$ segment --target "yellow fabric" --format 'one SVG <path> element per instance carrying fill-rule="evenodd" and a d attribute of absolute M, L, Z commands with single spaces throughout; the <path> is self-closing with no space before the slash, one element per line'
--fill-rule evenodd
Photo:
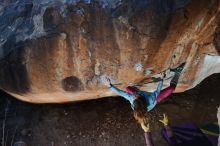
<path fill-rule="evenodd" d="M 163 114 L 163 120 L 159 120 L 160 122 L 164 124 L 164 126 L 167 126 L 169 122 L 168 119 L 167 115 L 165 114 Z"/>
<path fill-rule="evenodd" d="M 146 132 L 150 132 L 150 128 L 149 123 L 147 124 L 141 123 L 141 125 L 142 129 Z"/>

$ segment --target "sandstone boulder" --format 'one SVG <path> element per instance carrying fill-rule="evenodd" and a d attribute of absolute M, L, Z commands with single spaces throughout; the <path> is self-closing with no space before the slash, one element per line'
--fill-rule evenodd
<path fill-rule="evenodd" d="M 93 99 L 115 95 L 104 84 L 105 77 L 109 77 L 118 87 L 123 88 L 130 84 L 137 85 L 144 90 L 153 91 L 159 83 L 150 81 L 152 76 L 157 76 L 161 71 L 166 71 L 167 77 L 164 87 L 168 86 L 173 74 L 169 69 L 174 68 L 184 62 L 186 63 L 177 88 L 176 92 L 182 92 L 194 87 L 211 74 L 220 72 L 220 26 L 219 28 L 220 7 L 219 0 L 137 0 L 108 0 L 94 1 L 87 0 L 81 1 L 75 0 L 59 1 L 47 0 L 49 1 L 35 0 L 28 2 L 23 0 L 19 1 L 10 1 L 4 0 L 0 8 L 0 88 L 19 99 L 29 102 L 36 103 L 60 103 L 74 101 Z"/>

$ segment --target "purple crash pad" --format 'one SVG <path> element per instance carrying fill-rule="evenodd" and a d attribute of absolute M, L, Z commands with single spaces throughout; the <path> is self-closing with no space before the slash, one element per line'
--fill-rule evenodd
<path fill-rule="evenodd" d="M 182 124 L 184 125 L 172 126 L 171 127 L 171 128 L 174 134 L 174 139 L 175 139 L 178 146 L 213 146 L 212 144 L 202 132 L 200 129 L 193 124 Z M 165 138 L 169 145 L 172 145 L 173 142 L 171 141 L 174 140 L 169 138 L 165 129 L 163 129 L 162 132 L 164 138 Z"/>

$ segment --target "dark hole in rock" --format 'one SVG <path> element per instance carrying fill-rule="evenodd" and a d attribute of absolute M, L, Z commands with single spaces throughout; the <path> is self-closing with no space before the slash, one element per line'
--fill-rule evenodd
<path fill-rule="evenodd" d="M 83 89 L 81 81 L 76 77 L 75 76 L 72 76 L 68 77 L 64 79 L 63 79 L 61 83 L 62 83 L 62 87 L 65 91 L 69 91 L 74 92 L 75 91 L 79 91 Z"/>

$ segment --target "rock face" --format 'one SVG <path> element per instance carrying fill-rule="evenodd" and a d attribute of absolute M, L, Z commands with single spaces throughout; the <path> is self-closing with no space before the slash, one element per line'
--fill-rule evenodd
<path fill-rule="evenodd" d="M 76 0 L 57 1 L 51 0 L 40 0 L 26 1 L 2 0 L 0 8 L 0 85 L 1 89 L 22 100 L 35 103 L 58 103 L 82 100 L 86 100 L 115 95 L 104 84 L 105 77 L 111 78 L 112 82 L 121 88 L 131 84 L 139 85 L 144 90 L 151 91 L 156 88 L 157 82 L 151 82 L 151 76 L 157 76 L 161 71 L 166 71 L 168 77 L 163 87 L 168 86 L 172 74 L 168 69 L 177 67 L 180 63 L 187 62 L 180 79 L 176 92 L 182 92 L 195 86 L 208 76 L 214 73 L 220 72 L 220 29 L 219 25 L 220 11 L 220 4 L 219 0 L 200 0 L 199 2 L 195 0 L 133 0 L 86 0 L 82 1 Z"/>

